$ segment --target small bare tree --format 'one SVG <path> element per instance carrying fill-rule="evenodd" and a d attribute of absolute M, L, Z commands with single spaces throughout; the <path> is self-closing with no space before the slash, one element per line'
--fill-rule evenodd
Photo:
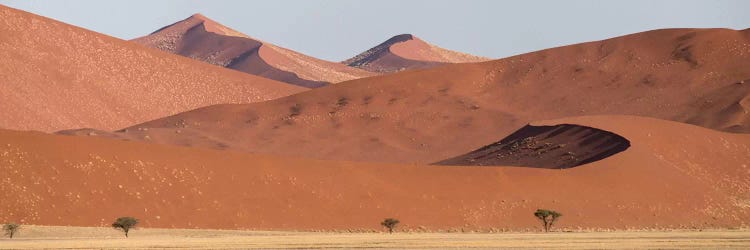
<path fill-rule="evenodd" d="M 389 229 L 389 233 L 393 233 L 394 229 L 399 222 L 400 224 L 400 221 L 396 219 L 392 218 L 386 218 L 383 222 L 382 220 L 381 225 Z"/>
<path fill-rule="evenodd" d="M 11 222 L 9 223 L 8 223 L 3 226 L 3 230 L 5 233 L 5 235 L 12 239 L 15 234 L 19 231 L 21 225 Z"/>
<path fill-rule="evenodd" d="M 139 221 L 135 218 L 131 217 L 121 217 L 116 219 L 116 220 L 111 226 L 115 229 L 124 231 L 126 238 L 128 238 L 128 234 L 130 230 L 131 229 L 135 228 Z"/>
<path fill-rule="evenodd" d="M 562 214 L 553 210 L 539 209 L 534 213 L 534 216 L 538 218 L 541 222 L 543 225 L 545 232 L 549 232 L 549 231 L 554 223 L 558 218 L 562 216 Z"/>

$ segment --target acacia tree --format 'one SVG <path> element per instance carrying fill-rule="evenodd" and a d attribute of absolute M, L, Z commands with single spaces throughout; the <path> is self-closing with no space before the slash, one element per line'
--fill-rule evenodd
<path fill-rule="evenodd" d="M 115 229 L 124 231 L 126 238 L 128 238 L 128 233 L 131 229 L 135 228 L 139 221 L 135 218 L 131 217 L 121 217 L 116 219 L 116 220 L 111 226 Z"/>
<path fill-rule="evenodd" d="M 3 226 L 3 230 L 5 233 L 5 235 L 12 239 L 15 234 L 17 233 L 20 228 L 20 225 L 12 222 L 8 223 Z"/>
<path fill-rule="evenodd" d="M 386 218 L 383 222 L 382 220 L 381 225 L 389 229 L 389 233 L 393 233 L 393 231 L 397 224 L 401 222 L 400 221 L 396 219 L 392 218 Z"/>
<path fill-rule="evenodd" d="M 543 225 L 545 232 L 549 232 L 549 231 L 554 223 L 558 218 L 562 216 L 562 214 L 556 211 L 552 210 L 541 209 L 537 209 L 534 215 L 536 217 L 540 220 Z"/>

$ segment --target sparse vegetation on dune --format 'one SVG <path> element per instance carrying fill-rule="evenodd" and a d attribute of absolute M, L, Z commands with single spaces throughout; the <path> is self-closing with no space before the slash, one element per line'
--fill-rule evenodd
<path fill-rule="evenodd" d="M 128 238 L 128 234 L 131 229 L 134 229 L 139 222 L 138 219 L 131 217 L 121 217 L 116 219 L 114 223 L 111 225 L 114 229 L 121 230 L 124 232 L 126 238 Z"/>
<path fill-rule="evenodd" d="M 554 223 L 562 216 L 562 214 L 553 210 L 539 209 L 534 212 L 534 216 L 538 219 L 539 219 L 543 226 L 545 232 L 549 232 Z"/>
<path fill-rule="evenodd" d="M 17 232 L 19 231 L 21 226 L 19 224 L 12 222 L 8 223 L 6 223 L 2 228 L 6 236 L 7 236 L 12 239 Z"/>
<path fill-rule="evenodd" d="M 394 232 L 394 228 L 401 222 L 399 220 L 392 218 L 388 218 L 384 219 L 385 220 L 381 222 L 381 225 L 387 228 L 391 234 Z"/>

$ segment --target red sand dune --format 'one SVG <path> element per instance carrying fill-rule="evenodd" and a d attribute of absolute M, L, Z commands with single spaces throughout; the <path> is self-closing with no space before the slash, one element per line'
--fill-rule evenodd
<path fill-rule="evenodd" d="M 268 100 L 306 90 L 298 87 L 209 65 L 166 53 L 144 48 L 138 45 L 11 8 L 0 6 L 0 78 L 0 127 L 10 129 L 52 131 L 71 128 L 92 127 L 110 130 L 208 105 L 223 103 L 244 103 Z"/>
<path fill-rule="evenodd" d="M 355 80 L 262 103 L 211 106 L 133 126 L 112 136 L 133 140 L 146 140 L 158 143 L 228 149 L 310 158 L 359 161 L 431 163 L 457 156 L 495 142 L 531 121 L 581 115 L 618 114 L 644 116 L 689 123 L 723 131 L 750 133 L 750 68 L 750 30 L 706 29 L 668 29 L 639 33 L 611 39 L 550 49 L 489 62 L 453 65 Z"/>
<path fill-rule="evenodd" d="M 99 138 L 60 136 L 28 132 L 0 131 L 0 200 L 9 201 L 0 203 L 0 221 L 19 221 L 24 224 L 105 226 L 118 216 L 136 216 L 147 227 L 271 229 L 379 229 L 382 218 L 395 217 L 402 221 L 400 229 L 486 229 L 541 230 L 531 213 L 538 208 L 556 209 L 564 214 L 556 227 L 572 229 L 615 228 L 621 229 L 734 227 L 747 226 L 750 214 L 750 135 L 725 133 L 691 125 L 649 118 L 626 116 L 594 116 L 538 122 L 532 126 L 573 124 L 609 131 L 632 142 L 628 149 L 599 161 L 569 169 L 558 170 L 518 167 L 469 167 L 406 165 L 310 160 L 122 141 Z"/>
<path fill-rule="evenodd" d="M 284 82 L 306 87 L 318 87 L 333 83 L 374 75 L 373 73 L 344 65 L 315 58 L 265 42 L 255 39 L 220 24 L 200 14 L 196 14 L 191 17 L 162 28 L 149 35 L 132 40 L 135 42 L 150 47 L 196 59 L 212 64 Z"/>
<path fill-rule="evenodd" d="M 480 57 L 441 48 L 426 42 L 410 34 L 402 34 L 393 37 L 378 45 L 354 57 L 342 62 L 344 64 L 374 72 L 383 73 L 388 73 L 412 69 L 424 69 L 448 63 L 460 63 L 485 61 L 489 60 L 488 58 Z"/>

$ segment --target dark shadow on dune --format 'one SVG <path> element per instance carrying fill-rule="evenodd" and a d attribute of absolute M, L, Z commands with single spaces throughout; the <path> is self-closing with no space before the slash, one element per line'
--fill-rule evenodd
<path fill-rule="evenodd" d="M 406 42 L 415 38 L 410 34 L 402 34 L 393 37 L 382 43 L 354 57 L 344 61 L 342 63 L 349 66 L 363 69 L 374 72 L 385 73 L 392 73 L 404 70 L 421 69 L 426 69 L 445 64 L 442 62 L 422 61 L 409 59 L 391 53 L 390 47 L 398 43 Z"/>
<path fill-rule="evenodd" d="M 630 147 L 630 142 L 625 138 L 611 132 L 585 126 L 568 124 L 562 124 L 553 126 L 534 126 L 528 125 L 520 129 L 498 142 L 486 146 L 466 154 L 434 163 L 434 165 L 483 166 L 515 166 L 554 169 L 570 168 L 601 160 L 623 151 Z"/>
<path fill-rule="evenodd" d="M 201 23 L 187 30 L 182 40 L 177 47 L 176 53 L 183 56 L 203 61 L 212 64 L 247 73 L 308 88 L 315 88 L 325 86 L 329 84 L 328 82 L 316 81 L 301 78 L 298 74 L 280 69 L 268 63 L 265 59 L 260 56 L 260 48 L 264 45 L 260 41 L 248 38 L 224 35 L 208 31 L 204 23 Z"/>

